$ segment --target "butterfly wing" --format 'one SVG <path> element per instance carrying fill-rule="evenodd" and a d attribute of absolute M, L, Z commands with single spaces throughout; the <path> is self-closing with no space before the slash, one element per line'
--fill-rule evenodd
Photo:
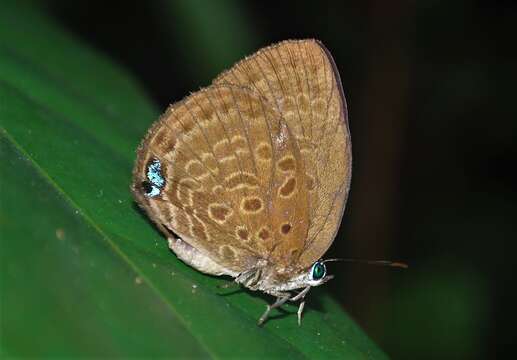
<path fill-rule="evenodd" d="M 343 214 L 349 190 L 351 175 L 351 143 L 348 125 L 346 104 L 341 85 L 340 77 L 330 53 L 322 44 L 314 40 L 302 40 L 298 41 L 285 41 L 263 49 L 238 63 L 215 79 L 214 84 L 234 84 L 249 87 L 273 104 L 280 113 L 296 140 L 301 156 L 305 173 L 305 183 L 309 205 L 309 218 L 308 232 L 302 241 L 288 243 L 278 247 L 278 252 L 273 256 L 279 259 L 286 254 L 286 246 L 291 247 L 287 252 L 291 254 L 290 261 L 299 267 L 306 268 L 323 255 L 334 240 Z"/>
<path fill-rule="evenodd" d="M 291 196 L 292 184 L 288 182 L 289 176 L 295 174 L 295 168 L 303 169 L 302 161 L 293 136 L 289 131 L 277 109 L 257 93 L 246 88 L 232 85 L 212 86 L 197 92 L 171 107 L 151 128 L 139 149 L 134 172 L 133 192 L 137 201 L 163 230 L 169 229 L 202 254 L 223 267 L 238 273 L 254 268 L 261 259 L 268 259 L 275 246 L 273 230 L 282 217 L 273 215 L 283 209 L 271 205 L 277 195 L 272 193 L 272 189 L 284 187 L 283 195 Z M 158 162 L 164 183 L 151 197 L 143 185 L 149 176 L 150 165 Z M 300 202 L 295 207 L 299 211 L 298 215 L 307 218 L 302 213 L 308 206 Z M 277 170 L 274 164 L 283 159 L 285 169 Z M 297 235 L 308 230 L 299 227 Z"/>

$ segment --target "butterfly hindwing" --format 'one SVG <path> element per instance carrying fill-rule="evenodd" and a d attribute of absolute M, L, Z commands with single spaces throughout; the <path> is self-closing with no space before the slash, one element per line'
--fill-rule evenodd
<path fill-rule="evenodd" d="M 249 89 L 233 85 L 215 85 L 195 93 L 171 107 L 151 129 L 141 145 L 134 173 L 134 192 L 137 199 L 155 222 L 172 231 L 201 253 L 222 266 L 238 273 L 254 268 L 257 261 L 270 257 L 276 246 L 274 234 L 284 222 L 291 221 L 293 211 L 280 206 L 281 202 L 276 201 L 278 190 L 287 180 L 287 176 L 303 166 L 293 135 L 289 131 L 278 110 L 257 93 Z M 160 170 L 165 183 L 158 195 L 148 196 L 138 184 L 145 182 L 150 170 L 149 165 L 157 161 L 161 165 Z M 300 215 L 305 205 L 299 202 L 294 209 Z M 292 196 L 288 183 L 283 192 Z"/>

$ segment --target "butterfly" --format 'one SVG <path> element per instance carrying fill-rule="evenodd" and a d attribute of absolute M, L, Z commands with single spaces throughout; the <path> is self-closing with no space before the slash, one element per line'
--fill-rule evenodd
<path fill-rule="evenodd" d="M 136 201 L 167 237 L 170 249 L 184 262 L 203 273 L 232 276 L 235 282 L 251 290 L 261 291 L 277 298 L 259 319 L 259 325 L 263 324 L 271 311 L 289 301 L 300 301 L 297 320 L 300 325 L 306 295 L 312 287 L 320 285 L 333 278 L 327 272 L 323 256 L 334 240 L 342 218 L 350 186 L 352 156 L 346 104 L 339 73 L 330 53 L 318 40 L 308 39 L 284 41 L 261 49 L 222 73 L 208 86 L 171 105 L 151 127 L 138 149 L 133 174 L 132 192 Z"/>

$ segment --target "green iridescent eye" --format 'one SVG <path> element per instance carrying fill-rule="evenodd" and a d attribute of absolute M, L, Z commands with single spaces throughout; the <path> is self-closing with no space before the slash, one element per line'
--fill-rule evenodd
<path fill-rule="evenodd" d="M 322 279 L 326 274 L 326 268 L 324 264 L 320 262 L 316 262 L 312 267 L 311 272 L 311 276 L 312 280 L 317 280 L 315 281 Z"/>

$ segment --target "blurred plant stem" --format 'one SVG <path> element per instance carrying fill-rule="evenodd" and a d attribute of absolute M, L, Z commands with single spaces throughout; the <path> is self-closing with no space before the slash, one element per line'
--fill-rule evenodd
<path fill-rule="evenodd" d="M 374 0 L 369 2 L 369 28 L 366 42 L 370 44 L 366 57 L 366 77 L 362 95 L 363 103 L 356 105 L 361 121 L 351 122 L 356 133 L 362 133 L 362 142 L 354 143 L 354 155 L 356 159 L 353 177 L 350 240 L 348 254 L 355 257 L 391 260 L 391 247 L 398 233 L 399 193 L 400 172 L 405 142 L 404 134 L 407 122 L 409 89 L 409 60 L 406 52 L 413 11 L 411 3 L 403 1 L 389 2 Z M 347 301 L 358 318 L 365 320 L 365 324 L 369 323 L 370 306 L 380 297 L 390 290 L 384 272 L 375 267 L 351 266 L 345 283 L 347 287 L 346 293 L 356 295 Z M 374 283 L 373 287 L 368 285 Z"/>
<path fill-rule="evenodd" d="M 221 71 L 229 67 L 238 60 L 260 46 L 251 21 L 242 2 L 231 0 L 214 1 L 194 0 L 180 0 L 176 1 L 164 0 L 156 3 L 155 8 L 158 17 L 162 22 L 162 26 L 168 37 L 175 38 L 170 43 L 170 51 L 183 57 L 186 69 L 191 73 L 193 81 L 206 85 Z"/>

